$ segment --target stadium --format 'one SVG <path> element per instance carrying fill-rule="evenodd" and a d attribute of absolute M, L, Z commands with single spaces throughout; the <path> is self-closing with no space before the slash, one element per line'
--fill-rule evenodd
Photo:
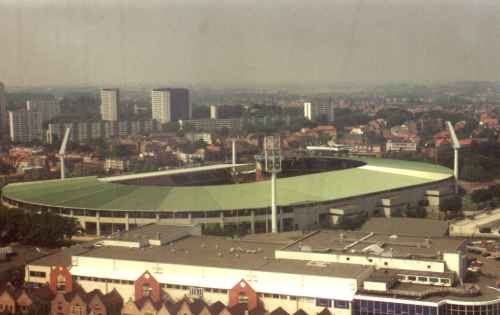
<path fill-rule="evenodd" d="M 172 224 L 201 224 L 205 229 L 214 228 L 220 231 L 233 231 L 255 233 L 269 231 L 271 194 L 271 181 L 263 177 L 256 181 L 260 170 L 251 164 L 219 164 L 214 165 L 119 176 L 99 178 L 95 176 L 8 184 L 2 191 L 2 203 L 8 207 L 16 207 L 33 211 L 46 211 L 76 218 L 88 233 L 100 235 L 131 229 L 136 226 L 157 222 Z M 287 231 L 339 224 L 356 218 L 374 215 L 391 216 L 419 207 L 425 206 L 427 210 L 438 209 L 442 200 L 453 194 L 453 176 L 451 170 L 441 166 L 419 162 L 357 157 L 343 158 L 297 157 L 283 159 L 283 171 L 278 178 L 276 186 L 279 231 Z"/>

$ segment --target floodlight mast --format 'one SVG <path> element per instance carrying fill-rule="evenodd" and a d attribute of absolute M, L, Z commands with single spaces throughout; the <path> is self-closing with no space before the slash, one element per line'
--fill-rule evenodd
<path fill-rule="evenodd" d="M 448 128 L 450 135 L 452 143 L 452 147 L 454 151 L 454 175 L 456 183 L 455 184 L 455 189 L 457 193 L 458 191 L 459 167 L 459 150 L 461 146 L 456 135 L 454 128 L 450 121 L 447 121 L 446 124 Z"/>
<path fill-rule="evenodd" d="M 71 130 L 68 126 L 68 128 L 66 128 L 63 140 L 59 151 L 60 165 L 60 172 L 61 180 L 64 180 L 65 178 L 65 165 L 64 160 L 66 152 L 66 148 L 69 137 L 70 131 Z"/>
<path fill-rule="evenodd" d="M 232 168 L 233 174 L 236 170 L 236 159 L 237 161 L 236 154 L 236 140 L 234 139 L 232 139 Z"/>
<path fill-rule="evenodd" d="M 267 172 L 271 173 L 271 221 L 272 233 L 278 233 L 276 195 L 277 191 L 276 182 L 276 174 L 281 171 L 281 160 L 280 137 L 278 136 L 267 136 L 264 140 L 265 163 L 265 167 Z M 266 225 L 267 227 L 267 220 Z"/>

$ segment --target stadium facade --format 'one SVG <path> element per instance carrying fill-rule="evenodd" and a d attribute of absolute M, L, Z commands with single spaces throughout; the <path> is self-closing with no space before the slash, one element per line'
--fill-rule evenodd
<path fill-rule="evenodd" d="M 44 210 L 76 218 L 87 231 L 98 234 L 108 234 L 118 230 L 127 231 L 133 227 L 156 222 L 171 224 L 200 224 L 205 227 L 213 225 L 225 228 L 245 229 L 250 232 L 266 232 L 271 221 L 270 214 L 271 191 L 269 181 L 222 185 L 172 186 L 143 185 L 139 182 L 125 183 L 134 179 L 147 179 L 163 176 L 170 176 L 182 173 L 189 176 L 199 173 L 226 170 L 232 170 L 233 165 L 216 165 L 195 168 L 107 178 L 85 177 L 10 184 L 2 189 L 3 205 L 37 211 Z M 337 224 L 353 217 L 377 215 L 392 216 L 406 210 L 424 205 L 431 209 L 438 209 L 443 199 L 452 195 L 454 181 L 451 170 L 444 167 L 424 163 L 370 158 L 356 158 L 357 167 L 281 178 L 277 181 L 277 200 L 280 231 L 311 229 L 319 225 Z"/>

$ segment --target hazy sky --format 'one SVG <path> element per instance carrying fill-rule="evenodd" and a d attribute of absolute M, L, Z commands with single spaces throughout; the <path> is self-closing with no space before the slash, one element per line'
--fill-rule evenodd
<path fill-rule="evenodd" d="M 347 81 L 500 80 L 500 0 L 488 0 L 348 0 L 309 1 L 281 0 L 183 0 L 179 1 L 155 0 L 0 0 L 0 80 L 9 86 L 65 84 L 70 85 L 110 85 L 119 86 L 140 83 L 178 84 L 183 83 L 216 85 L 235 84 L 321 84 Z"/>

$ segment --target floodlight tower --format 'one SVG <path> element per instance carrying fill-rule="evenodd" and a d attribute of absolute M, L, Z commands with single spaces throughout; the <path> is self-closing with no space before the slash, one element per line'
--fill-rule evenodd
<path fill-rule="evenodd" d="M 236 168 L 236 140 L 234 139 L 232 139 L 232 169 L 233 173 L 235 172 Z"/>
<path fill-rule="evenodd" d="M 455 188 L 456 192 L 458 192 L 459 167 L 459 150 L 461 146 L 456 135 L 454 128 L 450 121 L 447 121 L 446 123 L 450 134 L 452 143 L 452 147 L 454 151 L 454 176 L 456 181 Z"/>
<path fill-rule="evenodd" d="M 276 174 L 282 171 L 282 166 L 281 154 L 280 143 L 280 136 L 267 136 L 264 140 L 265 166 L 266 171 L 272 174 L 271 181 L 271 207 L 272 233 L 277 233 L 278 231 L 277 217 L 276 196 Z"/>
<path fill-rule="evenodd" d="M 66 128 L 63 140 L 61 144 L 60 151 L 59 149 L 60 166 L 61 180 L 64 180 L 65 178 L 65 167 L 64 160 L 66 152 L 66 148 L 69 137 L 70 131 L 71 130 L 70 128 Z"/>

